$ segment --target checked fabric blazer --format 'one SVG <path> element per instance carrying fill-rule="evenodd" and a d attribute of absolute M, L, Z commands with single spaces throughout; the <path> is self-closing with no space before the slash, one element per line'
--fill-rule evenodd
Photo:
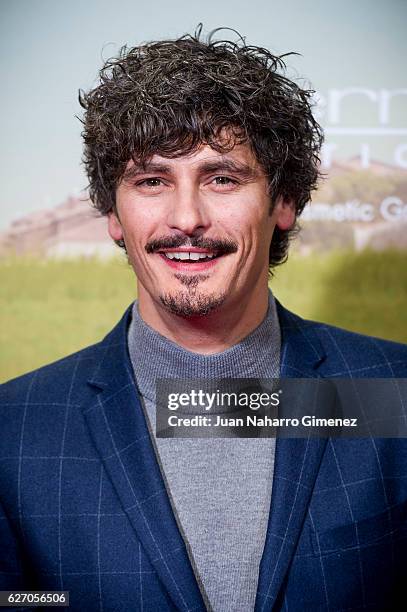
<path fill-rule="evenodd" d="M 205 605 L 171 507 L 138 398 L 127 348 L 127 331 L 131 309 L 102 342 L 1 386 L 0 503 L 0 590 L 69 590 L 71 611 L 205 611 Z M 288 610 L 396 610 L 396 596 L 407 577 L 407 444 L 405 439 L 277 439 L 271 506 L 266 541 L 260 568 L 255 611 Z M 407 346 L 349 333 L 326 325 L 303 320 L 277 305 L 282 333 L 282 377 L 407 377 Z"/>

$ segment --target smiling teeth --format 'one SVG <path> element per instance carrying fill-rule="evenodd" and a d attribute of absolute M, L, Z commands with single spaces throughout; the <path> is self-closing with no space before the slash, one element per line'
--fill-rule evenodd
<path fill-rule="evenodd" d="M 214 253 L 209 253 L 187 252 L 168 252 L 163 254 L 168 258 L 172 260 L 187 261 L 185 260 L 197 261 L 201 259 L 205 259 L 209 258 L 210 259 L 214 257 Z"/>

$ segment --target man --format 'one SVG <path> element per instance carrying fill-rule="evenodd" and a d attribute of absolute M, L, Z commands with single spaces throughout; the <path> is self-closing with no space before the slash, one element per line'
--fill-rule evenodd
<path fill-rule="evenodd" d="M 1 396 L 3 431 L 1 453 L 1 583 L 3 589 L 67 590 L 72 610 L 288 610 L 391 609 L 406 572 L 405 519 L 407 508 L 406 471 L 407 448 L 404 440 L 366 438 L 357 440 L 311 439 L 163 439 L 155 436 L 156 380 L 160 378 L 258 378 L 406 377 L 407 348 L 301 319 L 277 304 L 268 290 L 268 270 L 285 259 L 290 234 L 317 181 L 321 130 L 311 115 L 310 94 L 283 76 L 284 62 L 264 49 L 226 42 L 201 41 L 199 35 L 126 49 L 103 67 L 99 86 L 80 97 L 84 110 L 85 161 L 94 205 L 109 218 L 109 235 L 125 249 L 138 280 L 138 299 L 103 342 L 4 385 Z"/>

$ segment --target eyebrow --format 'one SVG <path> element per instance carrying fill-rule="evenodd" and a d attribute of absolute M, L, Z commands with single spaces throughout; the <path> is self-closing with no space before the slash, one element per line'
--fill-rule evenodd
<path fill-rule="evenodd" d="M 166 174 L 171 172 L 170 166 L 164 164 L 151 162 L 147 162 L 142 164 L 133 164 L 130 168 L 126 169 L 123 175 L 123 180 L 130 180 L 135 178 L 140 175 L 145 174 L 155 173 L 160 174 Z"/>
<path fill-rule="evenodd" d="M 258 174 L 256 170 L 248 164 L 230 159 L 220 159 L 218 160 L 208 161 L 199 166 L 200 171 L 205 174 L 228 172 L 239 175 L 243 179 L 249 179 L 254 178 Z"/>
<path fill-rule="evenodd" d="M 250 180 L 257 176 L 258 172 L 254 168 L 248 164 L 229 159 L 222 159 L 205 161 L 197 165 L 197 170 L 202 174 L 224 173 L 230 172 L 234 174 L 238 174 L 242 179 Z M 172 170 L 171 166 L 162 163 L 152 162 L 148 162 L 141 164 L 134 164 L 123 173 L 123 181 L 132 180 L 143 174 L 171 174 Z"/>

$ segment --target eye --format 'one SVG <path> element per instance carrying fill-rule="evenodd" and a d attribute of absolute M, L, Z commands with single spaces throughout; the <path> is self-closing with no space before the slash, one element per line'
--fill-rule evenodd
<path fill-rule="evenodd" d="M 236 181 L 226 176 L 218 176 L 213 179 L 214 180 L 216 185 L 223 185 L 236 184 Z"/>
<path fill-rule="evenodd" d="M 225 175 L 214 176 L 210 181 L 210 184 L 213 190 L 222 193 L 232 191 L 239 187 L 239 181 L 235 179 Z"/>
<path fill-rule="evenodd" d="M 139 186 L 143 186 L 152 188 L 161 186 L 163 184 L 162 183 L 161 179 L 154 177 L 150 178 L 148 178 L 141 181 L 136 184 Z"/>

